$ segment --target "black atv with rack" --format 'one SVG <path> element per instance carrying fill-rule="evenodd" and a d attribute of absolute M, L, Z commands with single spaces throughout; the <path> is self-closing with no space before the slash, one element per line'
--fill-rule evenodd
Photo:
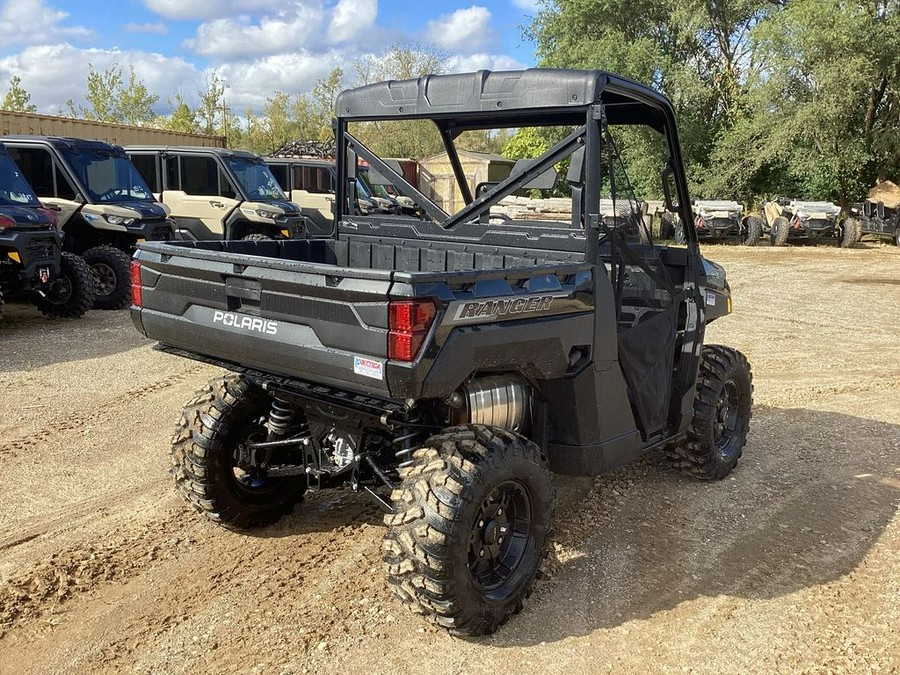
<path fill-rule="evenodd" d="M 313 240 L 144 243 L 135 256 L 133 321 L 162 351 L 222 366 L 234 372 L 203 387 L 184 409 L 172 445 L 172 472 L 181 495 L 199 512 L 228 527 L 264 526 L 291 510 L 307 490 L 344 488 L 367 492 L 387 510 L 384 558 L 389 584 L 401 602 L 456 634 L 489 634 L 520 609 L 551 545 L 555 499 L 551 473 L 591 476 L 620 466 L 654 448 L 665 448 L 675 465 L 700 479 L 719 480 L 734 470 L 744 448 L 751 414 L 752 384 L 748 361 L 737 349 L 703 344 L 706 324 L 731 312 L 731 294 L 722 268 L 700 257 L 672 106 L 664 96 L 638 83 L 602 71 L 536 70 L 434 76 L 374 84 L 341 93 L 336 104 L 337 179 L 332 236 Z M 442 136 L 465 206 L 452 215 L 410 183 L 351 133 L 355 125 L 410 120 L 430 120 Z M 663 135 L 670 155 L 658 172 L 668 207 L 686 222 L 686 246 L 666 248 L 633 233 L 635 199 L 616 145 L 618 131 L 639 124 Z M 566 129 L 557 144 L 478 194 L 463 170 L 454 142 L 465 130 L 519 128 L 548 125 Z M 490 208 L 566 159 L 573 207 L 562 221 L 490 222 Z M 424 210 L 425 217 L 361 213 L 353 207 L 360 158 Z"/>

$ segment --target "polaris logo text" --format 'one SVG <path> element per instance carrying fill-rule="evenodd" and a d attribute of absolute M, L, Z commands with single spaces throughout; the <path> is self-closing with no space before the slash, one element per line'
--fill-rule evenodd
<path fill-rule="evenodd" d="M 522 314 L 549 310 L 554 299 L 553 295 L 552 296 L 536 297 L 465 302 L 458 308 L 454 320 L 461 320 L 487 318 L 499 318 Z"/>
<path fill-rule="evenodd" d="M 213 323 L 220 323 L 225 326 L 238 329 L 262 333 L 268 335 L 276 335 L 278 330 L 278 323 L 277 321 L 247 316 L 216 310 L 213 317 Z"/>

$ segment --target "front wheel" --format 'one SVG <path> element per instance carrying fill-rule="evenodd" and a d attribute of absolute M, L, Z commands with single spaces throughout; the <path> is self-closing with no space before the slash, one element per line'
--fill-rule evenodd
<path fill-rule="evenodd" d="M 83 255 L 85 261 L 90 266 L 94 280 L 95 296 L 94 308 L 104 310 L 118 310 L 129 306 L 132 301 L 130 274 L 130 259 L 128 255 L 119 249 L 105 245 L 88 249 Z"/>
<path fill-rule="evenodd" d="M 551 541 L 554 499 L 548 462 L 534 443 L 514 433 L 479 424 L 449 428 L 425 442 L 413 455 L 413 464 L 401 470 L 402 485 L 392 493 L 394 513 L 385 517 L 388 528 L 383 545 L 389 585 L 396 596 L 411 609 L 456 634 L 476 636 L 490 634 L 521 608 L 524 600 L 529 595 Z"/>
<path fill-rule="evenodd" d="M 789 234 L 789 223 L 786 217 L 778 216 L 772 223 L 770 234 L 770 244 L 773 246 L 784 246 L 787 242 Z"/>
<path fill-rule="evenodd" d="M 35 304 L 44 315 L 51 318 L 80 318 L 91 308 L 95 301 L 93 280 L 90 268 L 81 257 L 70 253 L 61 253 L 59 276 L 51 281 L 47 290 L 35 299 Z"/>
<path fill-rule="evenodd" d="M 706 346 L 702 350 L 700 368 L 695 396 L 693 417 L 687 436 L 681 444 L 669 448 L 668 454 L 674 465 L 700 479 L 717 480 L 726 477 L 737 464 L 746 442 L 752 411 L 752 373 L 746 357 L 737 350 L 722 346 Z"/>
<path fill-rule="evenodd" d="M 247 455 L 245 444 L 252 441 L 265 441 L 267 436 L 265 424 L 272 400 L 258 384 L 242 375 L 229 375 L 211 381 L 186 404 L 174 434 L 171 451 L 172 470 L 177 490 L 194 508 L 210 519 L 227 527 L 240 529 L 264 525 L 274 521 L 290 511 L 302 497 L 306 487 L 305 478 L 293 477 L 270 478 L 254 472 L 241 458 Z"/>

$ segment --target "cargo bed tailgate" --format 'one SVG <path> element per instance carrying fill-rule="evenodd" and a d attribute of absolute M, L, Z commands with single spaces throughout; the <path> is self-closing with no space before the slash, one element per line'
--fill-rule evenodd
<path fill-rule="evenodd" d="M 388 392 L 384 375 L 387 349 L 388 299 L 391 288 L 391 271 L 353 270 L 312 262 L 307 263 L 223 252 L 182 248 L 174 244 L 143 244 L 135 257 L 140 266 L 141 308 L 133 310 L 134 322 L 145 335 L 162 343 L 207 356 L 273 372 L 332 384 Z"/>

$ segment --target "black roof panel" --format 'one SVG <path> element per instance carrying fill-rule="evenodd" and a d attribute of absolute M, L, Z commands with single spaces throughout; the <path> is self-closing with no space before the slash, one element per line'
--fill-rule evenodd
<path fill-rule="evenodd" d="M 336 100 L 336 116 L 347 120 L 424 118 L 442 121 L 443 126 L 458 128 L 484 128 L 494 126 L 521 126 L 545 124 L 583 124 L 588 105 L 602 100 L 607 106 L 612 123 L 648 123 L 656 126 L 671 113 L 671 105 L 665 97 L 646 85 L 599 70 L 528 69 L 517 71 L 491 71 L 446 75 L 430 75 L 415 79 L 375 83 L 342 92 Z"/>

